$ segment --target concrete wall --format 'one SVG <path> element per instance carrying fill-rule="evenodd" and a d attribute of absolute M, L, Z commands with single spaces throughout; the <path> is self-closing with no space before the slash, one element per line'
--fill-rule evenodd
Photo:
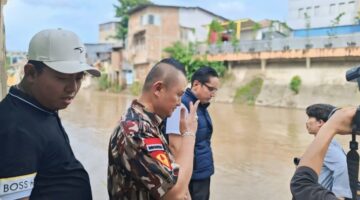
<path fill-rule="evenodd" d="M 294 29 L 302 29 L 306 28 L 306 21 L 304 15 L 305 11 L 310 18 L 310 25 L 312 28 L 332 26 L 331 20 L 334 20 L 340 13 L 345 12 L 345 15 L 341 19 L 339 25 L 347 25 L 354 24 L 354 19 L 357 14 L 359 10 L 359 0 L 316 0 L 318 1 L 310 0 L 288 0 L 288 17 L 287 22 L 290 27 Z"/>
<path fill-rule="evenodd" d="M 360 63 L 355 60 L 318 60 L 312 61 L 312 68 L 306 69 L 304 60 L 294 60 L 291 62 L 278 62 L 268 63 L 267 69 L 265 71 L 261 71 L 258 63 L 242 64 L 233 65 L 232 71 L 236 78 L 236 86 L 238 87 L 250 81 L 256 76 L 260 76 L 264 78 L 264 83 L 261 91 L 256 101 L 256 105 L 269 106 L 304 108 L 313 103 L 329 103 L 337 106 L 354 105 L 360 105 L 360 92 L 358 91 L 356 83 L 350 83 L 345 80 L 345 72 L 352 67 L 357 65 Z M 290 90 L 290 83 L 292 78 L 297 75 L 300 76 L 302 81 L 300 88 L 300 92 L 297 94 Z"/>
<path fill-rule="evenodd" d="M 7 82 L 7 78 L 5 68 L 5 45 L 4 19 L 3 12 L 3 8 L 6 3 L 6 0 L 0 0 L 0 100 L 4 98 L 7 92 L 7 88 L 6 84 Z"/>

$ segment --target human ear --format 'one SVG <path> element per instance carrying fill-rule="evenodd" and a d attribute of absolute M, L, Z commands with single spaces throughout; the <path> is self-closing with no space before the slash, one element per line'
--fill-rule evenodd
<path fill-rule="evenodd" d="M 24 74 L 25 78 L 26 78 L 30 81 L 32 81 L 37 76 L 37 72 L 34 65 L 33 65 L 29 63 L 27 63 L 24 67 Z"/>
<path fill-rule="evenodd" d="M 159 96 L 161 92 L 161 91 L 164 87 L 164 85 L 162 81 L 158 81 L 156 82 L 152 85 L 152 89 L 155 95 L 155 96 Z"/>
<path fill-rule="evenodd" d="M 318 120 L 320 127 L 326 123 L 321 119 L 319 120 Z"/>
<path fill-rule="evenodd" d="M 194 80 L 193 85 L 193 86 L 197 86 L 202 84 L 198 81 L 198 80 Z"/>

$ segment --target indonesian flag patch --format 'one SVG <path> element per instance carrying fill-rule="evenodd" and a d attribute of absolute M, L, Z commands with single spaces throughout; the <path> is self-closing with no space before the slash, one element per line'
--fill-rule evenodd
<path fill-rule="evenodd" d="M 146 138 L 144 141 L 147 150 L 153 158 L 160 162 L 162 165 L 166 167 L 170 170 L 172 170 L 171 164 L 169 159 L 166 153 L 165 153 L 162 141 L 158 138 Z"/>
<path fill-rule="evenodd" d="M 162 143 L 160 139 L 158 138 L 146 138 L 144 142 L 145 142 L 146 148 L 148 152 L 159 151 L 164 151 L 164 148 Z"/>

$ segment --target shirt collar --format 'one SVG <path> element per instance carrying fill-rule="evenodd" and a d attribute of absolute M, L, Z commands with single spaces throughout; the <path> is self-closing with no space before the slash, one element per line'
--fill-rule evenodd
<path fill-rule="evenodd" d="M 195 95 L 190 88 L 187 88 L 185 92 L 185 94 L 191 99 L 189 100 L 193 102 L 191 103 L 195 103 L 198 99 Z M 210 104 L 211 103 L 207 103 L 203 104 L 201 103 L 200 102 L 199 107 L 207 108 Z"/>
<path fill-rule="evenodd" d="M 149 118 L 152 123 L 156 126 L 160 126 L 161 122 L 163 121 L 162 118 L 154 113 L 147 111 L 144 105 L 143 105 L 139 102 L 137 100 L 133 100 L 131 107 L 141 113 L 142 113 Z"/>
<path fill-rule="evenodd" d="M 48 114 L 56 114 L 57 112 L 58 111 L 53 111 L 43 106 L 34 98 L 28 95 L 20 90 L 14 86 L 12 86 L 9 91 L 9 95 L 13 98 L 15 98 L 19 100 L 25 104 L 26 104 L 38 110 Z"/>

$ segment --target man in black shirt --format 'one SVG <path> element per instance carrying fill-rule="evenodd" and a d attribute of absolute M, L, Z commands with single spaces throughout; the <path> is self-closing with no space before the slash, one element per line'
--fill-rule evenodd
<path fill-rule="evenodd" d="M 0 104 L 0 200 L 15 199 L 88 200 L 92 199 L 89 177 L 81 163 L 76 159 L 70 146 L 69 139 L 62 125 L 57 110 L 65 109 L 72 101 L 80 87 L 85 71 L 95 76 L 100 76 L 100 72 L 85 63 L 85 50 L 77 35 L 69 31 L 58 29 L 42 30 L 32 38 L 29 46 L 28 57 L 28 62 L 24 67 L 24 77 L 18 85 L 11 87 L 7 96 Z"/>
<path fill-rule="evenodd" d="M 326 153 L 329 145 L 333 137 L 337 134 L 351 134 L 351 127 L 352 119 L 355 114 L 356 108 L 344 108 L 339 110 L 321 127 L 314 140 L 308 148 L 302 157 L 299 164 L 297 169 L 291 181 L 291 185 L 290 186 L 293 197 L 293 199 L 298 200 L 334 200 L 338 198 L 334 195 L 331 191 L 327 190 L 321 186 L 318 182 L 318 178 L 323 162 Z"/>

